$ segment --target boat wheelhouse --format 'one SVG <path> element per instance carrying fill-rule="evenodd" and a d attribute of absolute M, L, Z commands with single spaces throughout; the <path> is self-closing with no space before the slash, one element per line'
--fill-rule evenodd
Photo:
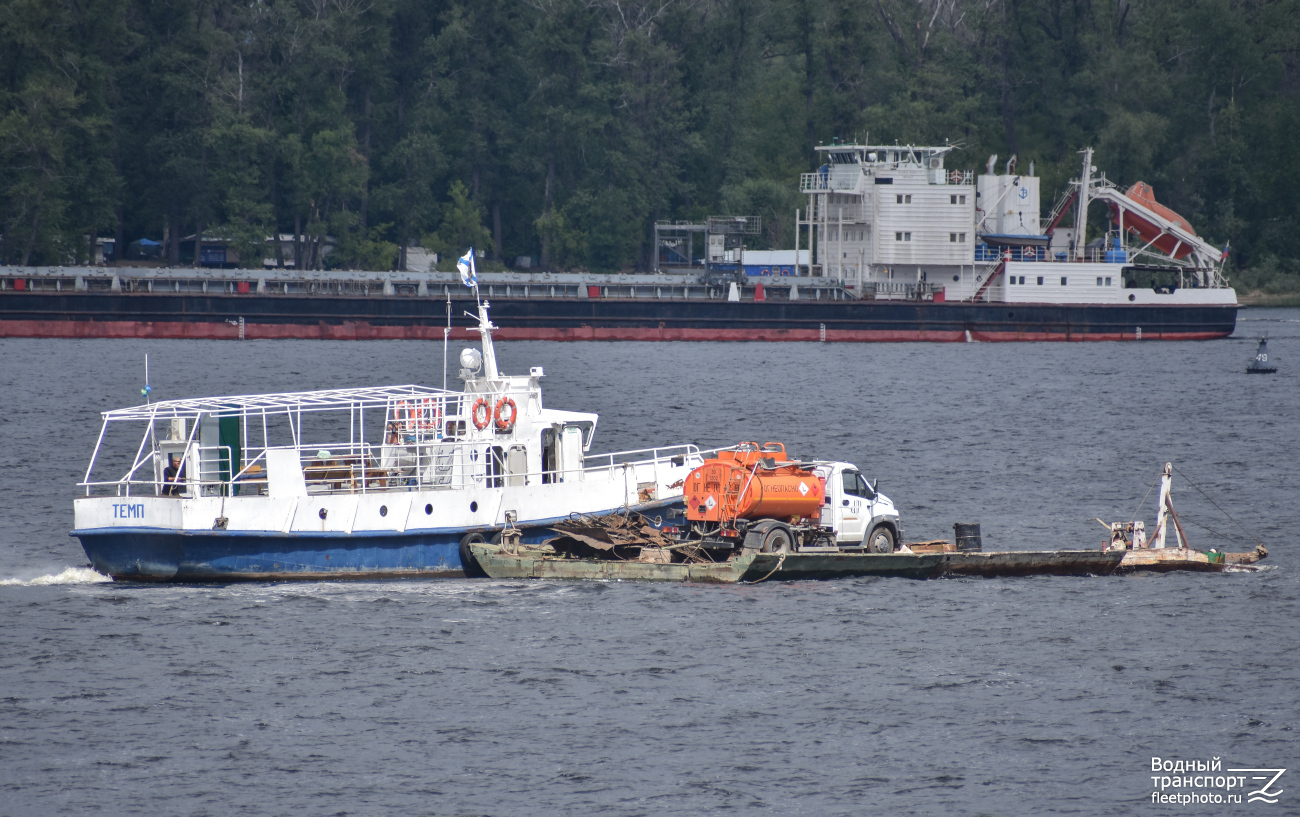
<path fill-rule="evenodd" d="M 574 513 L 652 512 L 681 502 L 683 479 L 703 458 L 693 444 L 595 455 L 589 454 L 599 415 L 544 407 L 539 366 L 524 375 L 502 375 L 497 367 L 486 303 L 478 311 L 482 351 L 470 347 L 461 353 L 463 391 L 412 385 L 160 401 L 103 413 L 103 428 L 74 506 L 75 530 L 95 569 L 119 579 L 175 581 L 353 577 L 457 576 L 473 569 L 462 561 L 472 543 L 487 541 L 504 529 L 520 530 L 525 541 L 541 541 L 549 525 Z M 100 478 L 116 462 L 120 476 Z"/>

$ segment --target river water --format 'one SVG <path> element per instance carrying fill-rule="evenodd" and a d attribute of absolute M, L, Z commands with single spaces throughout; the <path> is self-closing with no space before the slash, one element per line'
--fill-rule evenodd
<path fill-rule="evenodd" d="M 146 352 L 157 398 L 442 380 L 442 346 L 413 342 L 0 340 L 0 618 L 0 814 L 610 815 L 783 814 L 1029 814 L 1300 813 L 1300 554 L 1300 310 L 1243 310 L 1234 339 L 1200 343 L 972 344 L 783 344 L 499 343 L 503 371 L 544 365 L 547 405 L 602 413 L 595 451 L 689 441 L 705 446 L 781 439 L 795 455 L 856 461 L 900 506 L 908 541 L 950 537 L 952 522 L 981 522 L 986 550 L 1096 547 L 1106 535 L 1095 519 L 1154 518 L 1152 483 L 1166 460 L 1178 467 L 1174 496 L 1193 546 L 1248 550 L 1258 537 L 1272 552 L 1261 573 L 1081 578 L 866 580 L 728 586 L 468 581 L 142 586 L 101 581 L 68 531 L 73 495 L 98 431 L 97 411 L 138 403 Z M 1152 756 L 1239 768 L 1285 768 L 1278 803 L 1153 804 Z M 1265 378 L 1242 371 L 1264 332 L 1281 372 Z M 1249 788 L 1172 788 L 1163 793 L 1240 794 Z"/>

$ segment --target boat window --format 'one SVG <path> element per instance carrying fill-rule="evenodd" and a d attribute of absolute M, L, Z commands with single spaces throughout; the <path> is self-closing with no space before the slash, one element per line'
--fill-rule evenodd
<path fill-rule="evenodd" d="M 1037 285 L 1041 285 L 1040 286 L 1044 284 L 1044 278 L 1043 276 L 1039 276 L 1038 278 L 1037 276 Z"/>
<path fill-rule="evenodd" d="M 550 484 L 556 482 L 557 458 L 557 437 L 555 428 L 548 428 L 541 431 L 542 469 L 542 484 Z"/>
<path fill-rule="evenodd" d="M 589 451 L 594 435 L 595 423 L 589 421 L 565 422 L 565 428 L 577 428 L 581 430 L 583 442 L 583 451 Z"/>
<path fill-rule="evenodd" d="M 504 450 L 498 446 L 494 446 L 489 449 L 486 464 L 487 487 L 504 487 L 503 477 L 506 471 Z"/>
<path fill-rule="evenodd" d="M 1068 285 L 1067 281 L 1068 281 L 1067 277 L 1062 276 L 1060 280 L 1061 282 L 1061 286 L 1066 286 Z"/>
<path fill-rule="evenodd" d="M 1106 277 L 1105 280 L 1105 285 L 1107 286 L 1111 286 L 1112 284 L 1112 278 L 1110 277 Z"/>

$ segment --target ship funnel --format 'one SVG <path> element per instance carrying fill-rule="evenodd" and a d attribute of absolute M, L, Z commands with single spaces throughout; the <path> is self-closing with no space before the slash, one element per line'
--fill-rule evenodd
<path fill-rule="evenodd" d="M 994 174 L 994 167 L 998 157 L 997 153 L 991 155 L 988 159 L 986 167 L 986 172 L 989 176 Z"/>

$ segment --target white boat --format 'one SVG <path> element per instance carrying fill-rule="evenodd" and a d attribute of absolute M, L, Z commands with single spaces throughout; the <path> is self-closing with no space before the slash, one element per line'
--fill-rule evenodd
<path fill-rule="evenodd" d="M 209 581 L 474 575 L 474 565 L 464 562 L 470 544 L 485 542 L 508 526 L 522 530 L 524 541 L 539 541 L 549 535 L 547 526 L 574 513 L 599 514 L 628 509 L 650 515 L 682 501 L 683 480 L 704 458 L 693 444 L 590 456 L 598 414 L 548 409 L 543 404 L 540 366 L 521 376 L 498 372 L 487 303 L 479 304 L 480 348 L 461 352 L 463 391 L 412 385 L 160 401 L 103 413 L 103 427 L 75 505 L 75 531 L 96 570 L 122 580 Z M 113 480 L 96 478 L 116 461 L 123 472 Z"/>

